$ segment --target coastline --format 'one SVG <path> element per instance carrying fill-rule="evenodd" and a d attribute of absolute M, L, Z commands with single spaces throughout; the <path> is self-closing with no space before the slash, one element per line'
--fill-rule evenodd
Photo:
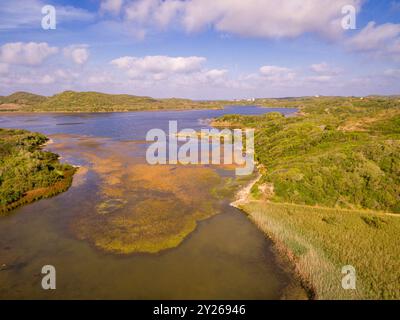
<path fill-rule="evenodd" d="M 236 193 L 235 200 L 230 203 L 230 206 L 238 209 L 248 217 L 252 223 L 256 225 L 259 230 L 263 232 L 266 237 L 272 241 L 274 247 L 275 255 L 279 265 L 291 276 L 293 280 L 284 291 L 282 295 L 282 299 L 286 299 L 293 300 L 291 299 L 311 300 L 315 299 L 316 293 L 311 283 L 307 280 L 304 277 L 296 265 L 296 262 L 293 255 L 285 245 L 266 228 L 262 225 L 251 211 L 245 210 L 244 206 L 254 200 L 251 199 L 251 190 L 256 183 L 261 179 L 262 174 L 258 172 L 256 177 L 243 187 Z M 294 290 L 295 287 L 303 289 Z M 293 284 L 297 283 L 297 285 Z"/>
<path fill-rule="evenodd" d="M 230 206 L 234 207 L 241 210 L 241 206 L 250 201 L 252 187 L 259 181 L 262 176 L 259 172 L 258 172 L 256 177 L 253 179 L 246 185 L 243 188 L 239 189 L 235 196 L 236 199 L 232 202 L 231 201 Z"/>
<path fill-rule="evenodd" d="M 23 110 L 0 110 L 0 115 L 20 115 L 43 114 L 88 114 L 92 113 L 97 114 L 123 113 L 140 112 L 148 112 L 189 111 L 217 110 L 222 110 L 226 108 L 233 107 L 255 107 L 267 109 L 296 109 L 300 110 L 301 106 L 286 106 L 284 105 L 280 106 L 257 104 L 242 104 L 217 104 L 212 107 L 204 107 L 198 106 L 191 108 L 149 108 L 126 110 L 128 109 L 100 111 L 90 110 L 78 110 L 74 111 L 68 110 L 29 110 L 31 111 Z M 304 115 L 300 113 L 296 112 L 289 116 L 299 116 Z"/>

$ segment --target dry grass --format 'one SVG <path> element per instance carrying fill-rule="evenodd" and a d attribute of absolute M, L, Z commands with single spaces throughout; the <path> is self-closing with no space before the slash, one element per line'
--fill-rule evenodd
<path fill-rule="evenodd" d="M 356 211 L 311 207 L 287 204 L 279 204 L 256 201 L 251 201 L 241 207 L 263 231 L 275 241 L 278 250 L 290 259 L 296 271 L 305 285 L 312 289 L 318 299 L 400 299 L 400 216 L 364 211 Z M 351 265 L 355 267 L 357 272 L 357 290 L 344 290 L 341 286 L 341 268 L 345 265 Z"/>

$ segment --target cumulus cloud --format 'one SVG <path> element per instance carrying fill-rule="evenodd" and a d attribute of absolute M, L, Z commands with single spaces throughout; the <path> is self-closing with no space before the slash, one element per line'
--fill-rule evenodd
<path fill-rule="evenodd" d="M 209 27 L 221 32 L 234 34 L 242 36 L 266 38 L 296 37 L 306 33 L 313 33 L 332 38 L 341 35 L 344 31 L 341 25 L 342 14 L 340 9 L 345 5 L 353 5 L 356 9 L 360 9 L 363 0 L 304 0 L 300 1 L 286 0 L 245 0 L 189 0 L 185 1 L 175 0 L 138 0 L 131 3 L 125 7 L 125 19 L 132 21 L 137 25 L 150 27 L 156 25 L 165 27 L 175 20 L 182 25 L 187 32 L 194 32 Z"/>
<path fill-rule="evenodd" d="M 375 22 L 371 21 L 358 34 L 351 38 L 347 42 L 348 46 L 353 50 L 358 51 L 369 51 L 380 50 L 386 48 L 386 49 L 390 48 L 394 41 L 399 41 L 400 29 L 400 24 L 386 23 L 387 24 L 378 25 L 377 26 Z"/>
<path fill-rule="evenodd" d="M 266 80 L 277 83 L 291 81 L 296 77 L 296 73 L 291 69 L 286 67 L 275 66 L 271 65 L 265 65 L 267 66 L 262 66 L 259 70 L 260 75 Z"/>
<path fill-rule="evenodd" d="M 372 21 L 357 34 L 346 41 L 347 48 L 352 51 L 359 52 L 375 58 L 391 59 L 396 61 L 400 61 L 400 24 L 387 23 L 379 25 Z"/>
<path fill-rule="evenodd" d="M 228 70 L 224 69 L 213 69 L 205 72 L 205 76 L 210 79 L 215 79 L 223 77 L 228 73 Z"/>
<path fill-rule="evenodd" d="M 335 36 L 342 33 L 343 29 L 340 26 L 341 16 L 341 8 L 345 5 L 351 4 L 359 9 L 360 1 L 344 0 L 322 0 L 318 1 L 310 0 L 297 1 L 287 0 L 283 0 L 278 2 L 273 0 L 260 0 L 238 1 L 223 0 L 217 1 L 215 6 L 213 0 L 205 0 L 209 3 L 204 5 L 204 0 L 193 0 L 186 10 L 184 19 L 184 23 L 188 30 L 197 30 L 211 24 L 215 27 L 216 30 L 226 32 L 247 36 L 271 38 L 288 37 L 295 37 L 308 32 L 320 34 L 327 36 Z M 203 7 L 207 7 L 211 10 L 202 10 Z"/>
<path fill-rule="evenodd" d="M 131 21 L 137 24 L 152 26 L 150 25 L 156 25 L 161 27 L 165 27 L 187 6 L 186 2 L 179 0 L 169 0 L 165 1 L 155 0 L 140 0 L 129 3 L 125 8 L 125 18 L 129 21 Z"/>
<path fill-rule="evenodd" d="M 7 43 L 0 47 L 0 61 L 4 63 L 22 65 L 38 65 L 42 63 L 45 59 L 54 54 L 58 52 L 58 47 L 51 47 L 45 42 L 40 43 L 32 42 L 27 43 L 19 42 L 15 42 L 13 43 Z"/>
<path fill-rule="evenodd" d="M 73 46 L 66 47 L 63 51 L 65 56 L 71 59 L 75 63 L 79 65 L 83 64 L 87 61 L 89 57 L 89 53 L 88 46 L 86 45 L 71 45 Z"/>
<path fill-rule="evenodd" d="M 142 78 L 150 75 L 156 79 L 161 79 L 173 74 L 188 73 L 199 71 L 206 60 L 204 57 L 191 56 L 189 57 L 180 57 L 158 56 L 151 56 L 139 57 L 125 56 L 111 61 L 111 64 L 116 66 L 121 69 L 125 70 L 131 78 Z"/>

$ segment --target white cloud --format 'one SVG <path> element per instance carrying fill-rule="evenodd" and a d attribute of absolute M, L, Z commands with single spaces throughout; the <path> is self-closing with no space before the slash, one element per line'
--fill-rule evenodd
<path fill-rule="evenodd" d="M 139 0 L 129 3 L 125 8 L 125 18 L 129 21 L 131 21 L 136 24 L 141 25 L 164 27 L 168 25 L 178 14 L 188 4 L 180 0 L 169 0 L 165 1 L 153 0 Z"/>
<path fill-rule="evenodd" d="M 150 28 L 155 25 L 164 27 L 174 21 L 180 23 L 187 32 L 194 32 L 209 27 L 221 32 L 250 37 L 270 38 L 291 37 L 296 37 L 306 33 L 314 33 L 331 38 L 341 35 L 344 31 L 341 25 L 342 14 L 340 9 L 345 5 L 353 5 L 356 9 L 360 9 L 363 0 L 304 0 L 300 1 L 286 0 L 277 1 L 273 0 L 191 0 L 184 1 L 176 0 L 138 0 L 131 3 L 124 8 L 126 19 L 131 21 L 137 26 Z"/>
<path fill-rule="evenodd" d="M 340 72 L 340 70 L 336 68 L 331 67 L 328 63 L 324 62 L 320 62 L 322 63 L 312 64 L 310 67 L 311 70 L 319 75 L 324 76 L 335 76 L 339 74 Z"/>
<path fill-rule="evenodd" d="M 125 16 L 127 20 L 129 20 L 133 21 L 137 23 L 143 23 L 148 19 L 149 19 L 152 11 L 158 7 L 158 1 L 150 0 L 138 0 L 140 1 L 135 1 L 130 3 L 125 9 Z"/>
<path fill-rule="evenodd" d="M 69 58 L 75 63 L 80 65 L 85 63 L 88 59 L 89 57 L 89 53 L 88 46 L 86 45 L 74 45 L 64 48 L 64 55 Z"/>
<path fill-rule="evenodd" d="M 22 65 L 38 65 L 42 63 L 46 58 L 58 52 L 58 47 L 51 47 L 45 42 L 40 43 L 32 42 L 27 43 L 19 42 L 13 43 L 7 43 L 0 47 L 0 61 L 4 63 Z"/>
<path fill-rule="evenodd" d="M 228 70 L 224 69 L 214 69 L 207 71 L 204 73 L 207 78 L 211 79 L 215 79 L 223 77 L 228 73 Z"/>
<path fill-rule="evenodd" d="M 103 0 L 101 3 L 100 7 L 100 11 L 103 12 L 109 12 L 113 14 L 119 14 L 120 12 L 124 1 L 122 0 Z"/>
<path fill-rule="evenodd" d="M 228 70 L 224 69 L 214 69 L 208 70 L 204 70 L 200 70 L 196 72 L 187 74 L 180 74 L 176 75 L 168 80 L 171 84 L 172 83 L 177 86 L 186 87 L 191 86 L 189 87 L 195 88 L 199 86 L 199 85 L 213 87 L 229 87 L 232 82 L 228 77 Z"/>
<path fill-rule="evenodd" d="M 347 48 L 352 51 L 360 52 L 366 54 L 372 58 L 391 59 L 396 61 L 400 61 L 400 24 L 386 23 L 378 26 L 375 22 L 371 21 L 357 34 L 346 41 Z"/>
<path fill-rule="evenodd" d="M 400 24 L 396 24 L 388 23 L 380 25 L 376 25 L 376 23 L 372 21 L 367 24 L 358 34 L 351 38 L 347 41 L 347 45 L 353 50 L 358 51 L 366 51 L 381 50 L 390 46 L 394 40 L 399 41 L 395 39 L 400 35 Z"/>
<path fill-rule="evenodd" d="M 190 56 L 192 57 L 180 57 L 158 56 L 152 56 L 138 57 L 126 56 L 111 61 L 111 64 L 116 66 L 121 69 L 125 70 L 131 78 L 141 78 L 149 75 L 156 79 L 161 79 L 169 76 L 170 75 L 182 73 L 189 73 L 199 71 L 206 60 L 204 57 Z"/>
<path fill-rule="evenodd" d="M 266 66 L 262 66 L 259 70 L 260 74 L 265 80 L 277 83 L 291 81 L 296 77 L 296 74 L 292 69 L 284 67 L 267 65 Z"/>
<path fill-rule="evenodd" d="M 326 72 L 326 69 L 327 71 L 329 67 L 328 67 L 327 63 L 323 62 L 319 64 L 315 64 L 311 65 L 312 72 L 313 71 L 317 73 L 322 73 Z"/>

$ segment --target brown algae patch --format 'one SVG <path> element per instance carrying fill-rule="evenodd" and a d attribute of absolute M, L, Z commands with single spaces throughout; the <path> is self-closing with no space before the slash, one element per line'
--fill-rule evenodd
<path fill-rule="evenodd" d="M 153 253 L 179 245 L 187 235 L 195 229 L 197 222 L 213 215 L 219 212 L 217 198 L 211 194 L 210 190 L 214 184 L 219 184 L 221 179 L 215 171 L 210 168 L 179 166 L 152 166 L 145 164 L 131 164 L 126 166 L 125 176 L 119 177 L 120 173 L 115 172 L 122 181 L 117 184 L 110 184 L 106 181 L 115 181 L 112 176 L 114 171 L 110 170 L 103 178 L 104 184 L 101 188 L 104 200 L 97 205 L 96 211 L 79 216 L 73 225 L 73 230 L 80 239 L 85 239 L 102 250 L 118 253 L 148 252 Z M 117 194 L 124 198 L 111 197 Z"/>
<path fill-rule="evenodd" d="M 80 159 L 87 163 L 86 167 L 98 177 L 97 200 L 92 209 L 73 216 L 70 224 L 72 233 L 81 240 L 87 241 L 99 249 L 109 252 L 124 254 L 139 252 L 146 253 L 153 253 L 178 246 L 188 234 L 195 230 L 197 223 L 220 212 L 221 200 L 228 194 L 232 194 L 232 178 L 218 175 L 218 166 L 186 165 L 151 165 L 144 163 L 144 159 L 136 149 L 141 146 L 135 141 L 115 141 L 105 138 L 63 135 L 55 137 L 52 149 Z M 133 150 L 137 157 L 130 155 Z"/>

